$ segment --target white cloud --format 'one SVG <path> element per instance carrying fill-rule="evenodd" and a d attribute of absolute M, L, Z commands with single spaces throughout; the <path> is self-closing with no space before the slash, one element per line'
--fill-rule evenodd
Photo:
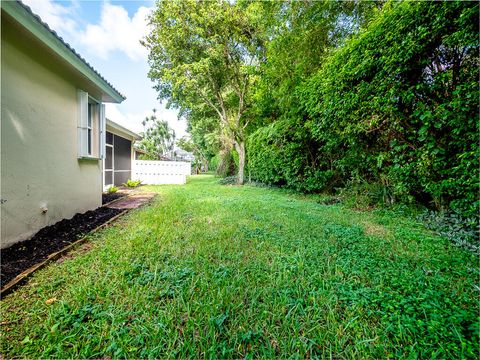
<path fill-rule="evenodd" d="M 22 0 L 23 3 L 31 8 L 33 12 L 41 18 L 43 22 L 47 23 L 51 29 L 55 30 L 60 36 L 65 37 L 66 34 L 73 34 L 75 31 L 76 25 L 75 21 L 70 18 L 75 9 L 75 3 L 69 7 L 55 3 L 50 0 Z"/>
<path fill-rule="evenodd" d="M 100 23 L 87 25 L 85 31 L 80 34 L 80 42 L 90 51 L 102 58 L 107 59 L 110 52 L 117 50 L 124 52 L 131 60 L 139 60 L 147 58 L 148 52 L 139 42 L 148 32 L 147 16 L 152 9 L 145 7 L 139 7 L 136 13 L 130 18 L 125 8 L 105 2 L 102 7 Z"/>
<path fill-rule="evenodd" d="M 145 117 L 150 115 L 150 112 L 146 110 L 140 113 L 132 114 L 133 113 L 126 114 L 122 113 L 116 104 L 110 103 L 106 103 L 106 117 L 111 120 L 123 126 L 132 131 L 139 133 L 143 131 L 143 127 L 141 123 Z"/>
<path fill-rule="evenodd" d="M 103 59 L 107 59 L 110 53 L 117 50 L 123 52 L 132 60 L 146 60 L 149 51 L 140 44 L 140 40 L 148 34 L 148 26 L 147 17 L 153 8 L 143 6 L 139 7 L 131 19 L 126 9 L 119 5 L 113 5 L 108 2 L 104 2 L 102 6 L 100 22 L 97 24 L 87 24 L 84 30 L 79 30 L 78 22 L 74 20 L 75 10 L 81 6 L 77 1 L 73 1 L 69 7 L 62 4 L 56 3 L 51 0 L 23 0 L 23 2 L 30 7 L 35 14 L 39 15 L 44 22 L 48 24 L 50 28 L 54 30 L 67 40 L 80 43 L 90 52 Z"/>

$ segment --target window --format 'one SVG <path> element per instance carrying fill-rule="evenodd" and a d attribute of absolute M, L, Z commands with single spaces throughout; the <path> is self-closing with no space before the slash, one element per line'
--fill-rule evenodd
<path fill-rule="evenodd" d="M 77 137 L 77 148 L 78 158 L 104 158 L 105 149 L 105 112 L 104 105 L 89 95 L 84 91 L 78 90 L 77 94 L 78 102 Z M 98 134 L 98 141 L 95 141 L 95 135 Z"/>

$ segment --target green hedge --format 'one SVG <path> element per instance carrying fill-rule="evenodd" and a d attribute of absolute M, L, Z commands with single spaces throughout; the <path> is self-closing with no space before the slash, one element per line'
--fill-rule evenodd
<path fill-rule="evenodd" d="M 478 145 L 479 124 L 478 117 L 478 50 L 478 2 L 404 2 L 387 4 L 377 18 L 363 31 L 330 56 L 319 71 L 298 88 L 299 116 L 278 121 L 251 134 L 248 146 L 249 167 L 252 178 L 268 183 L 281 184 L 305 191 L 315 191 L 344 186 L 351 182 L 381 184 L 395 201 L 415 200 L 435 204 L 437 208 L 450 207 L 467 215 L 477 214 L 479 207 L 478 195 L 479 183 L 478 160 L 480 156 Z"/>

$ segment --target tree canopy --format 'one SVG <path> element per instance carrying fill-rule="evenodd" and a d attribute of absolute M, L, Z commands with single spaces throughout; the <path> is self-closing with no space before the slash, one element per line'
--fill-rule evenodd
<path fill-rule="evenodd" d="M 146 153 L 141 155 L 141 159 L 155 160 L 159 159 L 168 152 L 172 150 L 175 143 L 175 133 L 173 129 L 171 129 L 167 121 L 158 119 L 156 115 L 156 109 L 153 109 L 151 116 L 145 118 L 142 123 L 144 130 L 142 133 L 142 139 L 136 143 L 136 147 Z"/>
<path fill-rule="evenodd" d="M 238 169 L 238 182 L 243 183 L 245 168 L 250 180 L 291 187 L 303 191 L 352 191 L 383 203 L 420 202 L 438 209 L 452 209 L 464 215 L 477 214 L 479 209 L 478 132 L 479 4 L 474 2 L 412 2 L 304 1 L 300 2 L 214 1 L 160 1 L 151 17 L 152 31 L 144 41 L 150 52 L 150 77 L 154 82 L 160 99 L 177 108 L 187 120 L 192 146 L 203 154 L 203 161 L 217 165 L 223 174 L 229 174 L 232 167 Z"/>
<path fill-rule="evenodd" d="M 256 21 L 255 9 L 259 4 L 251 3 L 242 6 L 224 1 L 215 2 L 193 1 L 177 1 L 159 2 L 149 21 L 154 28 L 144 43 L 150 51 L 149 60 L 151 67 L 149 75 L 154 82 L 160 99 L 167 100 L 169 106 L 173 106 L 193 116 L 206 105 L 218 118 L 223 147 L 234 146 L 240 157 L 238 177 L 239 183 L 243 183 L 243 171 L 245 163 L 245 130 L 251 119 L 247 114 L 250 104 L 250 92 L 256 79 L 256 73 L 262 57 L 263 48 L 260 33 L 255 25 Z"/>

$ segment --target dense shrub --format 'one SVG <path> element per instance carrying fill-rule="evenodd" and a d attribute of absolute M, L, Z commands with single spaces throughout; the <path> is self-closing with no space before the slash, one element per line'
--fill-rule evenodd
<path fill-rule="evenodd" d="M 298 119 L 294 117 L 293 121 L 281 120 L 259 129 L 249 137 L 247 146 L 248 164 L 248 171 L 251 179 L 258 180 L 266 184 L 277 185 L 285 185 L 294 189 L 307 192 L 318 191 L 327 187 L 330 182 L 331 174 L 327 168 L 322 168 L 315 156 L 318 146 L 307 131 L 303 128 Z"/>
<path fill-rule="evenodd" d="M 478 213 L 479 158 L 478 85 L 479 46 L 478 37 L 478 2 L 401 2 L 387 5 L 373 22 L 362 32 L 332 54 L 317 73 L 298 88 L 299 103 L 302 113 L 302 121 L 283 120 L 256 131 L 251 137 L 248 150 L 250 172 L 255 180 L 281 184 L 304 190 L 319 190 L 328 187 L 344 187 L 348 184 L 378 184 L 375 191 L 386 201 L 419 201 L 432 204 L 439 208 L 450 207 L 466 215 Z"/>

